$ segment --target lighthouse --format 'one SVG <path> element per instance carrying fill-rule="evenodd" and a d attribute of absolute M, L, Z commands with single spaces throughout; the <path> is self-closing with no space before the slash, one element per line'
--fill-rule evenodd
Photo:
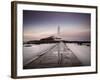
<path fill-rule="evenodd" d="M 59 25 L 57 31 L 58 29 L 57 33 L 57 36 L 60 37 L 60 27 Z"/>
<path fill-rule="evenodd" d="M 55 40 L 57 41 L 61 41 L 60 32 L 60 26 L 58 24 L 57 31 L 57 35 Z"/>

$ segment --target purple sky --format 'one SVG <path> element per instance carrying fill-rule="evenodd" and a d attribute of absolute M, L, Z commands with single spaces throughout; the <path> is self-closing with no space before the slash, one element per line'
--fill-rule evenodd
<path fill-rule="evenodd" d="M 57 27 L 60 26 L 60 37 L 65 40 L 86 40 L 84 41 L 90 40 L 90 28 L 91 24 L 90 26 L 91 15 L 87 13 L 78 13 L 62 12 L 53 12 L 49 11 L 51 12 L 47 11 L 37 11 L 23 10 L 23 32 L 24 30 L 23 35 L 23 40 L 25 41 L 34 40 L 38 40 L 42 38 L 44 38 L 50 36 L 57 36 Z"/>

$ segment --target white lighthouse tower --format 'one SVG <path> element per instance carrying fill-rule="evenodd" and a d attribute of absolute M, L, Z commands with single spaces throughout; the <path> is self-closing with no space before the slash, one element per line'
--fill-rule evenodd
<path fill-rule="evenodd" d="M 58 26 L 58 27 L 57 31 L 58 29 L 57 34 L 58 39 L 60 36 L 60 26 Z"/>
<path fill-rule="evenodd" d="M 57 35 L 55 39 L 57 41 L 61 41 L 60 32 L 60 26 L 58 24 L 57 31 Z"/>

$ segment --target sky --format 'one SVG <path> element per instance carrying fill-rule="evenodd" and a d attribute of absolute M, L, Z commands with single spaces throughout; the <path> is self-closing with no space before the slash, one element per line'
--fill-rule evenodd
<path fill-rule="evenodd" d="M 87 13 L 82 13 L 64 12 L 60 12 L 44 11 L 23 10 L 23 39 L 24 41 L 37 40 L 51 36 L 57 36 L 57 29 L 59 25 L 60 27 L 60 36 L 63 40 L 78 41 L 90 41 L 90 37 L 91 29 L 90 31 L 91 25 L 91 14 Z"/>

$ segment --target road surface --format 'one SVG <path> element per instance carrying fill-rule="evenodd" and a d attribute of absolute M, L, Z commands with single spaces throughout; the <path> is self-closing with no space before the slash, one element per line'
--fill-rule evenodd
<path fill-rule="evenodd" d="M 66 44 L 61 41 L 58 43 L 57 43 L 54 45 L 50 47 L 46 50 L 42 52 L 39 53 L 39 54 L 35 56 L 27 62 L 26 66 L 25 64 L 23 68 L 26 69 L 41 68 L 46 68 L 61 67 L 71 67 L 78 66 L 82 66 L 82 63 L 81 62 L 74 53 L 72 50 L 71 52 L 71 50 Z"/>

